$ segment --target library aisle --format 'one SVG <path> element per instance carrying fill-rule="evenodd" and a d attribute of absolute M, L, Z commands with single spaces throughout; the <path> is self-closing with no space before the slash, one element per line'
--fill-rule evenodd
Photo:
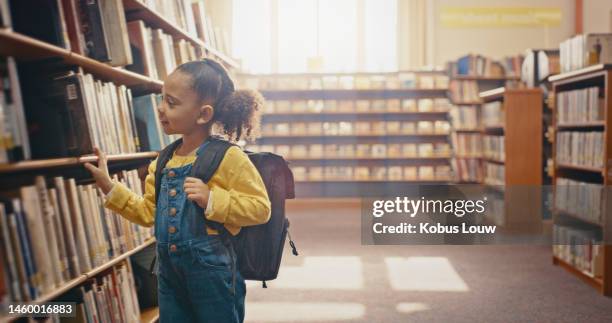
<path fill-rule="evenodd" d="M 288 202 L 288 216 L 291 220 L 292 238 L 299 243 L 300 257 L 293 257 L 287 249 L 279 278 L 268 283 L 268 289 L 263 289 L 259 283 L 248 284 L 246 322 L 258 323 L 271 322 L 610 322 L 612 318 L 612 299 L 603 297 L 576 277 L 569 277 L 561 267 L 551 266 L 550 246 L 512 245 L 468 246 L 446 245 L 398 246 L 362 246 L 360 220 L 361 201 L 357 199 L 312 199 Z"/>

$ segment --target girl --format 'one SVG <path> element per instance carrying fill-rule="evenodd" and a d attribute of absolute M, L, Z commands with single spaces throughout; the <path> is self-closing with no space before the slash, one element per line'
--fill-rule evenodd
<path fill-rule="evenodd" d="M 159 265 L 158 276 L 160 323 L 189 322 L 243 322 L 244 312 L 245 284 L 235 265 L 235 252 L 223 242 L 219 232 L 206 226 L 204 218 L 221 223 L 230 234 L 236 235 L 242 226 L 266 223 L 270 216 L 270 203 L 261 177 L 244 152 L 234 146 L 229 149 L 216 172 L 207 185 L 197 178 L 188 177 L 197 155 L 204 151 L 214 125 L 219 125 L 230 138 L 238 139 L 251 136 L 258 126 L 258 115 L 263 99 L 254 91 L 236 91 L 224 67 L 211 59 L 180 64 L 165 80 L 162 92 L 164 98 L 157 111 L 165 134 L 182 134 L 182 141 L 162 172 L 159 199 L 155 200 L 155 179 L 156 159 L 149 165 L 144 197 L 138 196 L 119 182 L 113 182 L 109 176 L 105 154 L 96 148 L 98 166 L 84 164 L 106 196 L 105 206 L 133 222 L 146 226 L 154 225 Z"/>

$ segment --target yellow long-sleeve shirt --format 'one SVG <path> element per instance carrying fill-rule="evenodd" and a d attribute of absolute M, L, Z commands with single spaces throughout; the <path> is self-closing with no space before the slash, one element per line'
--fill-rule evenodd
<path fill-rule="evenodd" d="M 210 220 L 222 223 L 227 230 L 234 235 L 238 234 L 240 227 L 265 223 L 269 220 L 271 207 L 265 186 L 257 170 L 244 152 L 237 147 L 230 147 L 212 178 L 208 184 L 213 202 L 203 216 Z M 124 185 L 120 183 L 115 183 L 105 202 L 105 207 L 121 215 L 130 221 L 145 226 L 150 226 L 154 225 L 156 204 L 155 197 L 155 173 L 157 159 L 150 163 L 145 181 L 145 189 L 144 196 L 137 195 Z M 187 156 L 173 155 L 166 165 L 166 168 L 175 168 L 194 163 L 196 157 L 195 152 Z M 208 234 L 217 234 L 214 229 L 207 228 Z"/>

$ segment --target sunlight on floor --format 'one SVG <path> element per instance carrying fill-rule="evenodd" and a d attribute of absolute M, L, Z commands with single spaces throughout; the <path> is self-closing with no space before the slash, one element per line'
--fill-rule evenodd
<path fill-rule="evenodd" d="M 354 290 L 359 290 L 363 288 L 364 283 L 362 265 L 360 257 L 305 257 L 304 262 L 302 266 L 283 266 L 280 270 L 278 278 L 267 283 L 270 288 L 287 288 L 308 290 L 315 289 Z M 253 287 L 260 287 L 262 283 L 253 281 L 248 281 L 246 286 Z"/>
<path fill-rule="evenodd" d="M 410 257 L 406 258 L 394 257 L 388 257 L 384 259 L 387 266 L 389 280 L 393 290 L 428 291 L 440 291 L 463 292 L 469 291 L 468 287 L 450 263 L 447 258 L 441 257 Z"/>
<path fill-rule="evenodd" d="M 421 303 L 413 303 L 404 302 L 397 304 L 396 309 L 397 312 L 402 313 L 406 313 L 406 314 L 429 310 L 430 308 L 427 304 Z"/>
<path fill-rule="evenodd" d="M 295 322 L 316 321 L 321 322 L 328 321 L 351 320 L 362 319 L 365 314 L 365 306 L 358 303 L 328 302 L 252 302 L 248 302 L 246 309 L 246 317 L 245 321 L 254 322 Z"/>

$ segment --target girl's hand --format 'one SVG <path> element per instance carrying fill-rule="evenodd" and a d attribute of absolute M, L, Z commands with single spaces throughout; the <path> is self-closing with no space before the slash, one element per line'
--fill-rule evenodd
<path fill-rule="evenodd" d="M 110 176 L 108 171 L 106 155 L 100 150 L 97 147 L 93 149 L 98 158 L 98 167 L 94 166 L 90 163 L 85 163 L 85 169 L 89 170 L 95 180 L 98 187 L 106 194 L 112 189 L 113 183 Z"/>
<path fill-rule="evenodd" d="M 201 179 L 192 177 L 186 177 L 184 184 L 184 190 L 187 195 L 187 199 L 188 199 L 198 204 L 201 208 L 206 209 L 208 202 L 210 191 L 207 184 L 204 183 Z"/>

